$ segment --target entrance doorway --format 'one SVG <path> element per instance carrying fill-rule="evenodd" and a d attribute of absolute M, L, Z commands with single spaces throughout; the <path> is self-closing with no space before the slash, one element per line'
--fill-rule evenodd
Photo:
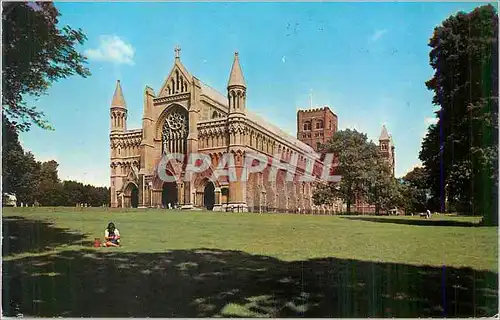
<path fill-rule="evenodd" d="M 173 208 L 176 203 L 177 205 L 178 199 L 177 184 L 174 182 L 166 182 L 163 184 L 162 193 L 162 203 L 163 207 L 168 208 L 168 204 L 170 203 L 170 204 Z"/>
<path fill-rule="evenodd" d="M 205 186 L 203 199 L 204 207 L 208 210 L 213 210 L 213 208 L 215 204 L 215 188 L 214 184 L 210 181 L 209 180 Z"/>
<path fill-rule="evenodd" d="M 126 186 L 124 190 L 124 197 L 123 202 L 121 205 L 122 207 L 131 208 L 137 208 L 139 203 L 139 190 L 136 184 L 132 182 L 129 182 Z"/>
<path fill-rule="evenodd" d="M 133 208 L 137 208 L 139 203 L 139 191 L 136 185 L 132 185 L 131 192 L 131 207 Z"/>

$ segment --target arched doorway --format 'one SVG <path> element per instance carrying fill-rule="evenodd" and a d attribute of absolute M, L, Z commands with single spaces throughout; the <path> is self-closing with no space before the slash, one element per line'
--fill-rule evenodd
<path fill-rule="evenodd" d="M 129 182 L 125 189 L 123 194 L 124 196 L 122 207 L 130 208 L 137 208 L 139 203 L 139 190 L 137 186 L 134 182 Z"/>
<path fill-rule="evenodd" d="M 162 205 L 166 208 L 168 208 L 168 204 L 170 203 L 172 207 L 178 202 L 178 197 L 177 184 L 174 182 L 166 182 L 163 184 L 162 191 Z"/>
<path fill-rule="evenodd" d="M 203 201 L 204 207 L 208 210 L 213 210 L 215 203 L 215 187 L 213 183 L 214 182 L 208 181 L 204 188 Z"/>
<path fill-rule="evenodd" d="M 137 208 L 139 203 L 139 191 L 136 185 L 134 184 L 132 184 L 131 195 L 131 207 L 133 208 Z"/>

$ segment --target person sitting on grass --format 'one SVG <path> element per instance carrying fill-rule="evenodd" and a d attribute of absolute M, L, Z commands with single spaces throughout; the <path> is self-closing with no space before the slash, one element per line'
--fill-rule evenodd
<path fill-rule="evenodd" d="M 107 229 L 105 231 L 105 242 L 104 246 L 109 247 L 119 247 L 120 245 L 120 234 L 118 230 L 115 226 L 113 222 L 109 222 Z"/>

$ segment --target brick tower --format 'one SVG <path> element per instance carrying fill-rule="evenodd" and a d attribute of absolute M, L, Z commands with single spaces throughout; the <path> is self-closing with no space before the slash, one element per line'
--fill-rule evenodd
<path fill-rule="evenodd" d="M 298 110 L 297 115 L 297 139 L 312 147 L 317 152 L 321 143 L 322 144 L 329 140 L 337 130 L 338 126 L 338 120 L 337 115 L 333 113 L 329 107 L 327 106 L 322 108 L 318 108 L 302 110 Z"/>

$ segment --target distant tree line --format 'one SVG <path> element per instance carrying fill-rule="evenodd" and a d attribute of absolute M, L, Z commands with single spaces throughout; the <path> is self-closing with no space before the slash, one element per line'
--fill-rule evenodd
<path fill-rule="evenodd" d="M 49 206 L 75 206 L 78 204 L 86 204 L 90 206 L 97 206 L 108 205 L 110 201 L 110 196 L 109 189 L 105 187 L 97 187 L 90 185 L 85 185 L 79 182 L 73 181 L 60 181 L 58 174 L 58 163 L 53 160 L 43 162 L 37 161 L 31 152 L 25 152 L 20 144 L 15 127 L 10 123 L 8 119 L 4 116 L 2 120 L 3 129 L 2 136 L 3 140 L 2 161 L 2 187 L 4 193 L 11 193 L 16 195 L 18 204 Z"/>

